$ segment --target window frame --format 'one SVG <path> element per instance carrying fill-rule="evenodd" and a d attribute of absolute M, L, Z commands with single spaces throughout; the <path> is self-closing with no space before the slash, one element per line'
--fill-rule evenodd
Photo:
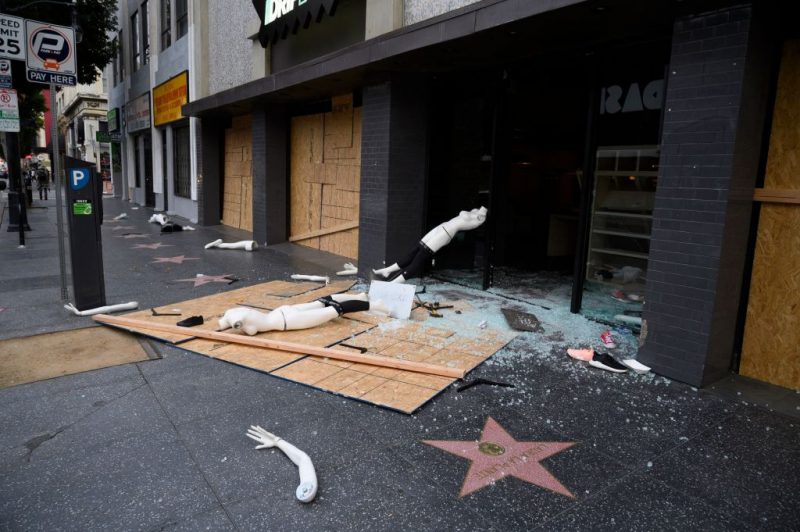
<path fill-rule="evenodd" d="M 149 64 L 150 47 L 149 30 L 149 7 L 148 0 L 144 0 L 140 5 L 141 21 L 141 31 L 142 53 L 142 64 L 145 65 Z"/>
<path fill-rule="evenodd" d="M 130 17 L 130 25 L 131 33 L 130 37 L 131 45 L 131 52 L 132 72 L 136 72 L 142 66 L 141 59 L 140 20 L 140 14 L 137 9 Z"/>
<path fill-rule="evenodd" d="M 188 33 L 188 22 L 189 4 L 188 0 L 176 0 L 176 7 L 175 5 L 176 12 L 175 16 L 176 32 L 176 40 L 180 39 Z"/>
<path fill-rule="evenodd" d="M 160 50 L 162 51 L 167 49 L 171 46 L 172 42 L 171 19 L 172 21 L 171 10 L 171 0 L 160 0 Z"/>
<path fill-rule="evenodd" d="M 190 128 L 189 124 L 178 126 L 172 126 L 172 133 L 173 185 L 173 192 L 176 197 L 191 199 L 191 151 Z M 185 158 L 181 151 L 179 137 L 185 130 Z"/>

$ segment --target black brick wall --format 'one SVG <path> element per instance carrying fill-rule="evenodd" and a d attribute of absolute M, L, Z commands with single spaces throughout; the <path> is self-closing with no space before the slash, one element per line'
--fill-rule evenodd
<path fill-rule="evenodd" d="M 202 119 L 199 127 L 202 149 L 200 157 L 201 178 L 198 179 L 198 225 L 218 225 L 221 218 L 220 205 L 221 182 L 222 178 L 224 128 L 220 126 L 220 121 L 216 118 Z"/>
<path fill-rule="evenodd" d="M 644 317 L 647 322 L 647 337 L 638 357 L 657 372 L 700 387 L 723 377 L 730 369 L 752 204 L 752 194 L 758 170 L 758 158 L 764 125 L 766 94 L 769 84 L 768 47 L 762 46 L 763 36 L 749 6 L 742 6 L 679 20 L 675 23 L 665 106 L 660 171 L 654 211 Z"/>
<path fill-rule="evenodd" d="M 428 133 L 428 90 L 424 83 L 413 80 L 404 80 L 367 87 L 363 91 L 361 183 L 359 234 L 359 268 L 362 275 L 369 276 L 370 269 L 392 263 L 411 249 L 424 233 Z"/>
<path fill-rule="evenodd" d="M 253 112 L 252 118 L 253 196 L 253 239 L 262 244 L 270 245 L 285 242 L 287 238 L 287 219 L 288 205 L 287 188 L 289 167 L 287 162 L 288 154 L 288 119 L 285 109 L 279 106 L 271 106 Z"/>

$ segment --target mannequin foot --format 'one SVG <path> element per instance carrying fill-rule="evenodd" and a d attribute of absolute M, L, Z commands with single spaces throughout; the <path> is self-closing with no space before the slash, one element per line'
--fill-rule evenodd
<path fill-rule="evenodd" d="M 223 242 L 222 239 L 218 239 L 205 245 L 205 249 L 208 249 L 216 247 Z"/>
<path fill-rule="evenodd" d="M 400 269 L 396 263 L 381 269 L 373 269 L 373 273 L 382 277 L 386 278 L 393 273 Z"/>

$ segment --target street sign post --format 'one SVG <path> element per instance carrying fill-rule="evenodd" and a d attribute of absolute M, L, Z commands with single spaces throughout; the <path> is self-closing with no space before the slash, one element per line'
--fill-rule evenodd
<path fill-rule="evenodd" d="M 24 18 L 12 16 L 0 13 L 0 58 L 19 60 L 25 61 L 26 56 Z"/>
<path fill-rule="evenodd" d="M 70 27 L 52 25 L 26 19 L 25 24 L 27 39 L 26 77 L 28 81 L 37 83 L 73 86 L 77 85 L 77 63 L 76 59 L 74 29 Z"/>

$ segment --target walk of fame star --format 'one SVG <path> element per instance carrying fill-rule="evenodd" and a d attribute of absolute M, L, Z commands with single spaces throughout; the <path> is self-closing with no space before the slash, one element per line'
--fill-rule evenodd
<path fill-rule="evenodd" d="M 158 242 L 160 243 L 146 244 L 138 244 L 133 246 L 132 249 L 157 249 L 161 247 L 173 247 L 173 245 L 169 245 L 165 244 Z"/>
<path fill-rule="evenodd" d="M 157 260 L 155 260 L 150 263 L 172 263 L 181 264 L 185 261 L 190 260 L 199 260 L 198 258 L 186 257 L 183 255 L 172 257 L 153 257 Z"/>
<path fill-rule="evenodd" d="M 186 279 L 180 279 L 176 282 L 193 282 L 195 287 L 210 283 L 225 283 L 229 284 L 233 282 L 233 278 L 230 278 L 231 274 L 225 274 L 216 276 L 204 275 L 198 275 L 197 277 Z"/>
<path fill-rule="evenodd" d="M 499 480 L 507 476 L 512 476 L 563 495 L 574 498 L 573 494 L 556 479 L 539 461 L 573 446 L 576 442 L 549 442 L 517 441 L 492 418 L 488 417 L 479 441 L 422 440 L 427 444 L 472 461 L 459 496 L 463 497 Z"/>

